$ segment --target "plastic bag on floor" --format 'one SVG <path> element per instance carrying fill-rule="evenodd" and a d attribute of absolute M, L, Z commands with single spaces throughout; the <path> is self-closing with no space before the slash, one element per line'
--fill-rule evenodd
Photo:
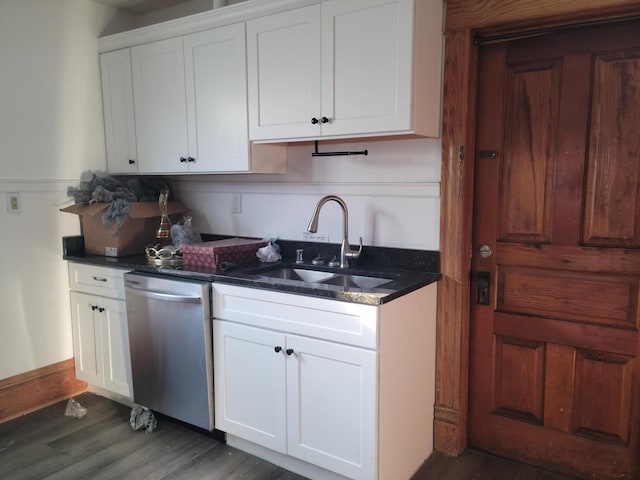
<path fill-rule="evenodd" d="M 157 425 L 157 422 L 153 413 L 149 410 L 137 405 L 135 405 L 132 409 L 130 417 L 130 424 L 131 428 L 135 430 L 139 430 L 143 428 L 148 432 L 153 432 Z"/>
<path fill-rule="evenodd" d="M 78 402 L 72 398 L 68 401 L 64 415 L 67 416 L 75 417 L 79 419 L 83 418 L 87 414 L 87 409 L 81 406 Z"/>

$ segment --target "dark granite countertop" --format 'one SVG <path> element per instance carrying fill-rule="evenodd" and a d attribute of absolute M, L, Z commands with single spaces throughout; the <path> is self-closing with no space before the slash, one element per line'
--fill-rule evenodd
<path fill-rule="evenodd" d="M 63 259 L 75 262 L 117 268 L 131 269 L 143 273 L 155 275 L 169 275 L 179 278 L 209 281 L 332 299 L 360 303 L 376 305 L 383 304 L 417 289 L 437 281 L 442 277 L 439 271 L 439 252 L 433 251 L 365 246 L 360 259 L 347 269 L 312 266 L 310 260 L 319 255 L 329 259 L 339 252 L 340 245 L 279 240 L 283 261 L 276 264 L 262 264 L 256 259 L 255 263 L 235 267 L 226 271 L 187 266 L 176 268 L 150 265 L 144 255 L 121 257 L 109 257 L 85 254 L 82 236 L 63 237 Z M 390 280 L 378 287 L 367 288 L 319 283 L 311 283 L 270 277 L 260 274 L 266 269 L 277 268 L 278 265 L 286 267 L 311 269 L 334 273 L 384 278 Z M 295 251 L 299 248 L 304 249 L 306 263 L 300 265 L 294 263 Z M 209 235 L 203 235 L 205 241 L 228 237 Z"/>

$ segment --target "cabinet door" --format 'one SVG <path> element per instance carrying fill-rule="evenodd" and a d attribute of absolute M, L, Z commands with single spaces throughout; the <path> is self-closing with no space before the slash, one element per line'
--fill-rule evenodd
<path fill-rule="evenodd" d="M 282 453 L 286 453 L 286 415 L 285 336 L 279 333 L 218 320 L 214 320 L 213 325 L 214 350 L 215 410 L 215 424 L 216 428 Z"/>
<path fill-rule="evenodd" d="M 102 355 L 104 378 L 104 388 L 128 397 L 132 397 L 131 365 L 125 301 L 102 298 L 100 302 L 101 314 L 100 323 L 102 343 Z"/>
<path fill-rule="evenodd" d="M 320 121 L 312 125 L 311 118 L 320 119 L 320 4 L 252 20 L 247 22 L 247 40 L 249 115 L 249 133 L 252 140 L 318 136 L 320 132 Z"/>
<path fill-rule="evenodd" d="M 130 49 L 124 49 L 100 55 L 106 146 L 108 169 L 109 173 L 137 173 L 137 156 L 135 132 L 135 123 Z"/>
<path fill-rule="evenodd" d="M 322 136 L 348 134 L 403 131 L 411 129 L 411 113 L 413 14 L 413 0 L 334 0 L 322 3 L 322 115 L 330 120 L 322 126 Z"/>
<path fill-rule="evenodd" d="M 75 368 L 75 374 L 77 378 L 94 385 L 102 386 L 103 373 L 102 364 L 100 317 L 97 310 L 99 306 L 99 297 L 76 292 L 70 292 L 72 315 L 72 326 Z"/>
<path fill-rule="evenodd" d="M 189 155 L 194 161 L 188 163 L 190 172 L 216 172 L 247 171 L 250 167 L 248 145 L 246 74 L 246 44 L 244 23 L 219 28 L 185 36 L 184 43 Z"/>
<path fill-rule="evenodd" d="M 187 122 L 184 71 L 183 38 L 179 37 L 133 47 L 131 53 L 136 132 L 139 165 L 137 170 L 142 173 L 163 173 L 187 171 Z"/>
<path fill-rule="evenodd" d="M 376 352 L 288 334 L 286 347 L 294 351 L 287 358 L 287 396 L 288 414 L 287 418 L 288 454 L 353 479 L 375 479 L 376 449 Z"/>

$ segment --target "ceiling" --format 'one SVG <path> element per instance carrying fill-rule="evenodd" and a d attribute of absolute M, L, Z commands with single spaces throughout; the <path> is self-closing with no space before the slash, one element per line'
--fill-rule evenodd
<path fill-rule="evenodd" d="M 168 7 L 174 6 L 183 3 L 187 3 L 193 0 L 96 0 L 97 2 L 128 11 L 139 15 L 147 13 Z"/>

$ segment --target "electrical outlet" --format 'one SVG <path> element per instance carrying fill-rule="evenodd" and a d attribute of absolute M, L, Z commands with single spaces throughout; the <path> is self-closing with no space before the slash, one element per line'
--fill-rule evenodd
<path fill-rule="evenodd" d="M 314 233 L 306 231 L 302 233 L 302 235 L 303 241 L 316 242 L 321 242 L 328 243 L 329 241 L 329 235 L 325 233 Z"/>
<path fill-rule="evenodd" d="M 242 213 L 242 194 L 238 193 L 234 193 L 233 195 L 232 193 L 232 205 L 231 209 L 232 213 L 238 214 Z"/>
<path fill-rule="evenodd" d="M 13 214 L 19 214 L 21 211 L 21 205 L 19 193 L 15 192 L 7 193 L 7 209 L 8 213 Z"/>

